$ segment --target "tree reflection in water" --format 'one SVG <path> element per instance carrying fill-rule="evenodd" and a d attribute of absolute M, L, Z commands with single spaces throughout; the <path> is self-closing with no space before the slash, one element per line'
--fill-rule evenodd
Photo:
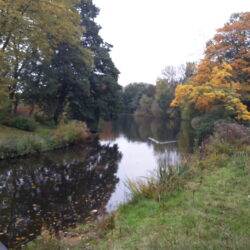
<path fill-rule="evenodd" d="M 26 242 L 37 237 L 44 228 L 56 234 L 61 230 L 75 226 L 76 222 L 83 222 L 91 216 L 93 210 L 97 210 L 100 214 L 110 197 L 118 181 L 116 175 L 118 164 L 121 159 L 121 154 L 118 150 L 117 145 L 100 145 L 98 141 L 93 144 L 83 147 L 77 147 L 41 155 L 35 158 L 23 159 L 5 162 L 1 162 L 0 169 L 0 241 L 4 243 L 8 248 L 17 248 Z"/>

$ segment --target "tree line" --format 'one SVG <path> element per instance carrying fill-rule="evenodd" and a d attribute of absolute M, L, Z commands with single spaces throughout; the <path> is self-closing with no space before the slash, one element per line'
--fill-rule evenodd
<path fill-rule="evenodd" d="M 178 67 L 168 66 L 163 70 L 163 77 L 159 78 L 155 85 L 143 83 L 133 83 L 125 87 L 123 93 L 123 101 L 126 113 L 132 113 L 137 116 L 152 116 L 159 117 L 166 116 L 170 118 L 177 117 L 181 118 L 185 120 L 190 120 L 195 117 L 201 117 L 209 119 L 208 120 L 227 119 L 237 120 L 241 122 L 250 120 L 250 26 L 250 12 L 233 14 L 223 28 L 218 29 L 214 37 L 207 42 L 204 54 L 204 58 L 198 63 L 193 63 L 189 62 L 184 65 Z"/>
<path fill-rule="evenodd" d="M 119 72 L 110 57 L 111 45 L 103 40 L 99 33 L 101 27 L 94 21 L 100 10 L 93 4 L 92 0 L 45 0 L 41 1 L 19 0 L 0 1 L 0 122 L 4 123 L 17 114 L 21 106 L 29 107 L 29 114 L 39 113 L 58 124 L 65 117 L 84 121 L 94 127 L 100 119 L 109 120 L 115 119 L 121 113 L 135 114 L 137 116 L 148 116 L 190 119 L 195 116 L 201 116 L 216 112 L 218 117 L 228 117 L 241 121 L 250 120 L 250 90 L 249 86 L 250 80 L 250 12 L 233 14 L 223 28 L 218 29 L 213 39 L 207 42 L 204 58 L 198 63 L 190 62 L 178 67 L 168 66 L 163 70 L 162 75 L 155 84 L 139 83 L 132 83 L 123 88 L 118 83 Z"/>
<path fill-rule="evenodd" d="M 169 117 L 178 116 L 178 110 L 174 109 L 169 106 L 174 97 L 175 90 L 176 86 L 181 84 L 185 84 L 188 80 L 195 73 L 196 64 L 189 62 L 183 65 L 176 67 L 170 65 L 165 67 L 162 72 L 162 77 L 159 77 L 156 82 L 155 85 L 146 83 L 132 83 L 126 86 L 123 91 L 123 96 L 124 112 L 129 114 L 133 114 L 137 116 L 148 117 L 156 117 L 156 118 L 168 116 Z"/>

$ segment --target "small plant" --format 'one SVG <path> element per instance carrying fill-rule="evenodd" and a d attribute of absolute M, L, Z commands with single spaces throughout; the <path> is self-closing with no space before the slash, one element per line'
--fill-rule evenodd
<path fill-rule="evenodd" d="M 182 176 L 185 171 L 182 165 L 178 165 L 175 167 L 168 165 L 163 160 L 159 165 L 155 173 L 148 177 L 134 181 L 130 180 L 126 181 L 132 197 L 132 201 L 136 201 L 143 197 L 146 198 L 151 198 L 156 199 L 160 201 L 162 195 L 166 195 L 178 190 L 179 188 L 183 186 L 183 180 Z"/>
<path fill-rule="evenodd" d="M 52 119 L 48 116 L 41 112 L 39 112 L 35 114 L 34 117 L 35 121 L 41 124 L 42 125 L 48 125 L 52 124 Z"/>
<path fill-rule="evenodd" d="M 155 177 L 153 176 L 149 177 L 151 178 L 145 178 L 144 180 L 140 179 L 139 179 L 135 181 L 129 180 L 127 181 L 127 185 L 130 191 L 132 200 L 134 202 L 138 201 L 141 198 L 157 198 L 159 191 L 158 187 L 159 189 L 158 183 Z"/>
<path fill-rule="evenodd" d="M 61 124 L 54 130 L 53 134 L 53 138 L 59 145 L 66 146 L 71 144 L 78 143 L 83 141 L 88 137 L 89 133 L 89 132 L 85 123 L 78 121 L 72 121 L 66 124 Z"/>
<path fill-rule="evenodd" d="M 21 130 L 30 131 L 35 131 L 37 127 L 37 123 L 35 121 L 32 117 L 22 116 L 15 116 L 17 117 L 13 117 L 8 123 L 10 124 L 5 124 L 13 127 L 14 127 Z"/>

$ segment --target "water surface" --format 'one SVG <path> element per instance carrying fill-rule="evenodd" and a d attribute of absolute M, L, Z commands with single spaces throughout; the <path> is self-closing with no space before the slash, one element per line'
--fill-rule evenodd
<path fill-rule="evenodd" d="M 159 144 L 150 142 L 147 137 L 151 137 L 159 141 L 175 141 L 178 133 L 178 139 L 187 143 L 188 139 L 187 135 L 179 133 L 179 128 L 176 124 L 160 120 L 141 119 L 125 116 L 113 123 L 103 122 L 100 127 L 100 140 L 89 144 L 51 152 L 30 157 L 0 162 L 0 241 L 10 248 L 18 248 L 41 234 L 44 229 L 58 236 L 61 231 L 65 232 L 70 227 L 74 227 L 78 222 L 83 223 L 103 213 L 113 211 L 120 204 L 127 201 L 129 197 L 126 181 L 132 179 L 143 178 L 153 173 L 161 162 L 172 165 L 180 160 L 182 148 L 181 143 Z"/>

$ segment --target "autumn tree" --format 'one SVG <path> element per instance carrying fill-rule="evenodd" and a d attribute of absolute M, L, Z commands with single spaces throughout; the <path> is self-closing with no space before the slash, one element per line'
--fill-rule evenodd
<path fill-rule="evenodd" d="M 157 79 L 156 85 L 155 100 L 157 102 L 158 106 L 159 107 L 154 103 L 154 109 L 158 114 L 161 113 L 166 115 L 167 114 L 172 116 L 173 111 L 169 106 L 172 101 L 173 101 L 174 97 L 175 90 L 178 85 L 181 85 L 188 82 L 191 77 L 193 76 L 196 69 L 196 64 L 191 62 L 187 62 L 186 64 L 183 64 L 176 67 L 170 65 L 165 67 L 162 72 L 162 77 Z M 158 108 L 158 107 L 161 109 L 161 112 L 157 111 Z"/>
<path fill-rule="evenodd" d="M 241 13 L 233 14 L 230 19 L 223 28 L 218 29 L 216 34 L 213 39 L 208 42 L 205 52 L 205 58 L 201 62 L 198 68 L 197 74 L 192 78 L 192 84 L 197 86 L 205 83 L 210 81 L 213 68 L 220 65 L 225 62 L 231 65 L 232 69 L 231 74 L 231 78 L 227 80 L 234 82 L 239 82 L 240 86 L 238 91 L 241 96 L 241 100 L 250 107 L 250 38 L 250 12 Z"/>
<path fill-rule="evenodd" d="M 183 85 L 177 86 L 175 94 L 176 96 L 174 100 L 172 101 L 171 106 L 184 106 L 189 103 L 193 104 L 197 110 L 202 110 L 206 112 L 215 109 L 219 109 L 224 108 L 228 113 L 228 115 L 234 115 L 238 119 L 246 120 L 250 120 L 250 112 L 248 112 L 247 108 L 241 101 L 237 92 L 239 88 L 240 84 L 235 82 L 233 83 L 229 80 L 232 76 L 232 67 L 226 63 L 222 63 L 219 67 L 215 66 L 212 70 L 211 77 L 210 81 L 205 83 L 198 86 L 190 85 Z"/>
<path fill-rule="evenodd" d="M 249 32 L 250 28 L 250 12 L 243 13 L 233 14 L 228 23 L 227 22 L 223 28 L 217 30 L 217 33 L 212 40 L 207 43 L 204 59 L 200 62 L 196 73 L 190 80 L 188 85 L 177 86 L 175 93 L 175 98 L 171 104 L 171 106 L 184 106 L 191 103 L 198 110 L 202 110 L 207 112 L 213 109 L 223 109 L 228 112 L 228 116 L 233 116 L 237 119 L 250 120 L 250 113 L 245 104 L 249 105 L 250 90 L 249 86 L 250 72 L 250 50 Z"/>

